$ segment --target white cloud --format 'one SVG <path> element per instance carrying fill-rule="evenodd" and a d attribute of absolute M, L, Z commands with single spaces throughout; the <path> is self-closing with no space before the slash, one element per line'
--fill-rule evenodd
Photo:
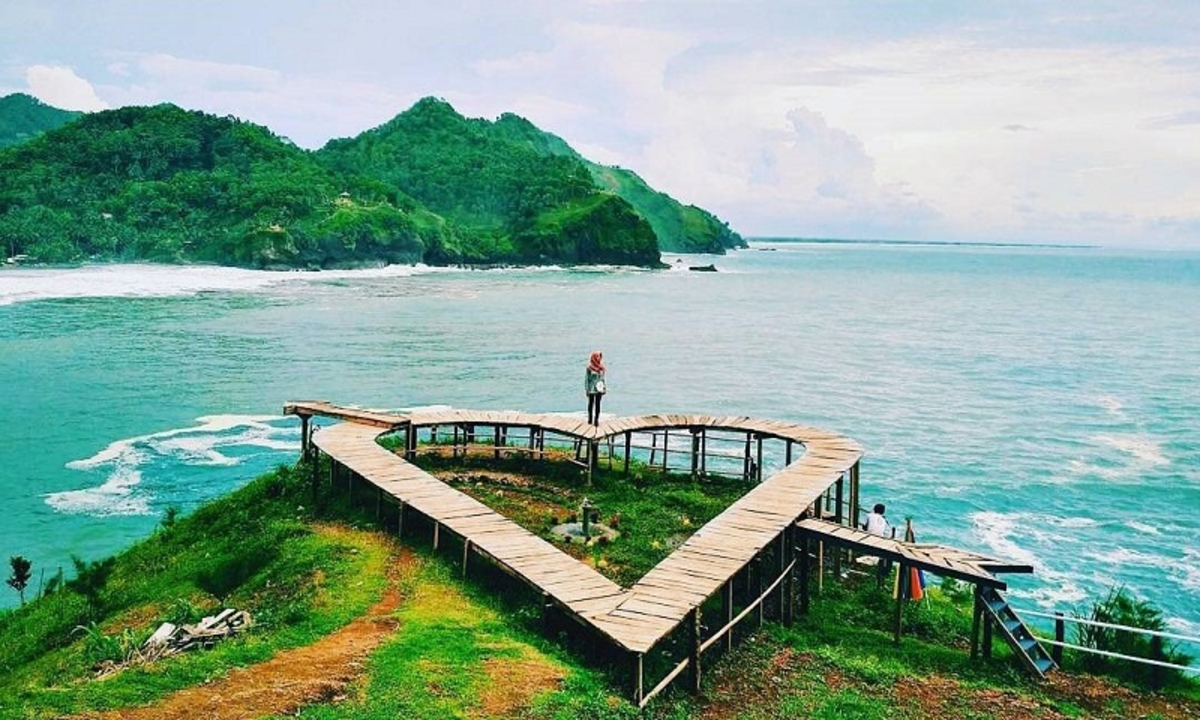
<path fill-rule="evenodd" d="M 102 86 L 106 95 L 119 105 L 150 105 L 166 102 L 219 115 L 231 115 L 264 125 L 306 147 L 317 147 L 333 137 L 353 135 L 385 121 L 417 99 L 415 95 L 398 94 L 379 85 L 333 76 L 293 75 L 269 68 L 180 57 L 163 53 L 149 54 L 125 54 L 121 60 L 110 64 L 110 84 Z"/>
<path fill-rule="evenodd" d="M 183 33 L 176 13 L 143 13 L 135 26 L 118 25 L 113 12 L 85 22 L 65 12 L 12 39 L 14 63 L 74 66 L 94 81 L 99 95 L 112 105 L 167 102 L 262 123 L 308 147 L 377 125 L 427 94 L 449 99 L 464 115 L 491 117 L 510 110 L 557 134 L 595 160 L 628 167 L 679 199 L 706 207 L 747 233 L 1092 242 L 1125 241 L 1199 245 L 1200 198 L 1200 57 L 1189 31 L 1200 14 L 1184 5 L 1078 14 L 1069 3 L 1032 8 L 949 6 L 922 15 L 895 8 L 824 3 L 797 13 L 795 3 L 763 2 L 750 11 L 735 3 L 598 0 L 588 3 L 514 2 L 495 12 L 463 12 L 452 3 L 401 16 L 392 9 L 287 13 L 264 2 L 240 12 L 236 33 L 220 13 L 195 11 Z"/>
<path fill-rule="evenodd" d="M 76 74 L 71 68 L 57 66 L 35 65 L 26 69 L 26 81 L 31 94 L 49 105 L 67 110 L 94 111 L 106 109 L 108 105 L 97 96 L 96 92 L 90 83 Z"/>
<path fill-rule="evenodd" d="M 271 90 L 281 82 L 282 75 L 279 71 L 250 65 L 224 63 L 182 58 L 163 53 L 156 53 L 137 57 L 137 68 L 148 78 L 165 84 L 186 85 L 196 88 L 210 90 L 242 89 L 247 90 Z"/>

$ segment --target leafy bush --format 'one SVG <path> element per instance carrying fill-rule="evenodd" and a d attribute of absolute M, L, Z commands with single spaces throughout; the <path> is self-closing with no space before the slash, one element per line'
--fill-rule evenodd
<path fill-rule="evenodd" d="M 72 555 L 71 560 L 77 575 L 71 580 L 66 581 L 66 587 L 84 597 L 91 612 L 95 615 L 101 611 L 102 605 L 100 594 L 104 589 L 115 565 L 116 558 L 111 556 L 107 558 L 90 562 L 86 562 L 77 556 Z"/>
<path fill-rule="evenodd" d="M 1189 665 L 1193 658 L 1179 651 L 1176 643 L 1142 633 L 1080 623 L 1076 625 L 1077 644 L 1100 651 L 1182 665 Z M 1084 618 L 1096 622 L 1162 632 L 1166 627 L 1161 611 L 1150 602 L 1135 598 L 1124 586 L 1110 590 L 1105 598 L 1094 603 L 1089 614 Z M 1153 689 L 1162 688 L 1167 682 L 1180 680 L 1183 676 L 1180 671 L 1102 655 L 1084 653 L 1080 661 L 1083 668 L 1090 673 L 1106 675 Z"/>

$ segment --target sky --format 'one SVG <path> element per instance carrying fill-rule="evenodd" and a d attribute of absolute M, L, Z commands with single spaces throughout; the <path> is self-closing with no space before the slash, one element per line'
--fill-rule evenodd
<path fill-rule="evenodd" d="M 24 91 L 54 106 L 88 111 L 165 102 L 260 123 L 307 149 L 378 126 L 427 95 L 443 98 L 466 116 L 490 118 L 513 111 L 563 138 L 590 160 L 629 168 L 678 200 L 709 209 L 744 235 L 909 240 L 1062 243 L 1200 249 L 1200 2 L 1062 1 L 552 0 L 253 0 L 4 0 L 0 5 L 0 95 Z"/>

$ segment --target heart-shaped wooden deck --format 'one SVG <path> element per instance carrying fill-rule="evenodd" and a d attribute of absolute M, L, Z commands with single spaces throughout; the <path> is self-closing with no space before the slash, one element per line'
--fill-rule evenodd
<path fill-rule="evenodd" d="M 565 609 L 633 653 L 646 653 L 752 560 L 861 459 L 862 449 L 856 442 L 834 433 L 796 424 L 750 418 L 695 415 L 653 415 L 610 419 L 595 428 L 571 417 L 507 412 L 452 410 L 403 414 L 373 413 L 319 403 L 290 403 L 284 411 L 304 417 L 327 415 L 347 420 L 312 435 L 315 446 L 402 505 L 417 511 L 461 537 L 473 549 L 541 591 Z M 410 434 L 434 426 L 490 426 L 498 428 L 528 428 L 594 443 L 630 433 L 678 429 L 682 431 L 733 431 L 798 443 L 805 450 L 798 458 L 758 484 L 695 533 L 631 587 L 625 589 L 485 505 L 451 487 L 378 444 L 377 437 L 389 431 L 407 428 Z"/>

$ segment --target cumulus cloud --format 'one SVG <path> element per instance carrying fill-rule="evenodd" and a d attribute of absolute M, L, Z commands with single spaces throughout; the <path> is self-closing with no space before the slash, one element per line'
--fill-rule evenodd
<path fill-rule="evenodd" d="M 151 105 L 166 102 L 219 115 L 231 115 L 267 126 L 305 147 L 317 147 L 333 137 L 353 135 L 383 122 L 416 100 L 416 95 L 397 93 L 379 85 L 338 76 L 293 75 L 271 68 L 182 57 L 164 53 L 127 54 L 109 65 L 110 84 L 102 86 L 106 95 L 119 105 Z"/>
<path fill-rule="evenodd" d="M 759 234 L 782 233 L 912 235 L 937 227 L 937 213 L 902 182 L 880 182 L 874 159 L 860 138 L 835 124 L 790 89 L 799 83 L 845 86 L 892 73 L 853 62 L 829 66 L 780 63 L 778 58 L 734 44 L 706 40 L 676 29 L 650 29 L 616 25 L 559 22 L 548 27 L 551 41 L 545 49 L 477 63 L 475 70 L 488 81 L 484 99 L 528 109 L 527 118 L 559 134 L 592 157 L 633 169 L 653 185 L 683 201 L 709 208 L 744 232 Z M 537 94 L 517 89 L 516 99 L 503 95 L 518 88 L 537 88 Z M 580 79 L 562 68 L 587 68 Z"/>
<path fill-rule="evenodd" d="M 572 5 L 536 0 L 467 16 L 449 5 L 407 17 L 405 41 L 388 45 L 387 11 L 369 16 L 336 10 L 290 15 L 257 4 L 238 14 L 242 34 L 227 33 L 224 18 L 197 11 L 191 21 L 209 41 L 198 47 L 183 34 L 139 26 L 148 54 L 121 53 L 90 23 L 71 37 L 45 37 L 47 45 L 104 37 L 98 69 L 86 71 L 100 97 L 114 105 L 166 102 L 259 122 L 309 147 L 380 124 L 425 94 L 447 98 L 465 115 L 489 117 L 515 110 L 597 160 L 630 168 L 682 201 L 707 207 L 744 233 L 1085 242 L 1175 236 L 1194 246 L 1200 179 L 1200 56 L 1191 41 L 1166 31 L 1185 27 L 1196 11 L 1179 9 L 1166 16 L 1128 10 L 1098 19 L 1001 7 L 926 14 L 835 6 L 799 20 L 791 4 L 768 2 L 751 14 L 735 4 L 621 0 Z"/>
<path fill-rule="evenodd" d="M 31 94 L 49 105 L 64 109 L 92 112 L 105 109 L 109 106 L 98 97 L 95 90 L 88 81 L 78 76 L 71 68 L 58 66 L 34 65 L 26 69 L 26 80 Z"/>

